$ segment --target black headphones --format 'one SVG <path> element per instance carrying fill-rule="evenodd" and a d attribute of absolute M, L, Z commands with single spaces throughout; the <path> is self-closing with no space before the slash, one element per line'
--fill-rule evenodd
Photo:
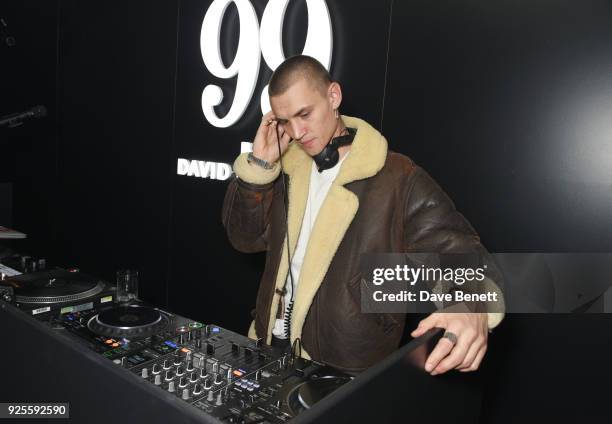
<path fill-rule="evenodd" d="M 339 162 L 339 157 L 338 148 L 352 143 L 357 131 L 355 128 L 347 128 L 348 134 L 342 135 L 334 138 L 324 147 L 322 151 L 313 157 L 315 163 L 319 172 L 320 173 L 327 169 L 333 168 Z"/>

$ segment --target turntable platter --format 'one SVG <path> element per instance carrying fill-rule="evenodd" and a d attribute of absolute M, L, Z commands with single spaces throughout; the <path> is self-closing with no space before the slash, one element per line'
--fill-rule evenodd
<path fill-rule="evenodd" d="M 90 319 L 88 323 L 88 328 L 96 334 L 112 337 L 147 337 L 157 332 L 166 327 L 169 321 L 167 315 L 153 308 L 137 305 L 130 305 L 128 306 L 118 306 L 99 313 Z"/>
<path fill-rule="evenodd" d="M 16 295 L 16 301 L 20 303 L 29 304 L 49 304 L 76 301 L 90 297 L 102 292 L 105 286 L 102 281 L 97 281 L 91 277 L 77 272 L 69 272 L 65 270 L 54 270 L 48 271 L 25 274 L 13 277 L 7 280 L 13 287 Z"/>

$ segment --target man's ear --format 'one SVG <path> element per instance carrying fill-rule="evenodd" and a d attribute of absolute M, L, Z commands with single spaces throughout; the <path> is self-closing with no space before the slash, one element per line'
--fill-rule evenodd
<path fill-rule="evenodd" d="M 328 97 L 331 103 L 332 109 L 338 109 L 342 101 L 342 92 L 341 87 L 339 83 L 334 81 L 330 85 L 328 89 Z"/>

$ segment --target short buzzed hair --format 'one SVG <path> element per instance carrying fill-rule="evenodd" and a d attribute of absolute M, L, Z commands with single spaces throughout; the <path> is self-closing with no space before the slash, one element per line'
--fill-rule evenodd
<path fill-rule="evenodd" d="M 319 61 L 312 57 L 305 55 L 296 55 L 285 60 L 274 72 L 270 80 L 268 91 L 271 97 L 283 94 L 289 87 L 299 79 L 302 78 L 310 82 L 313 87 L 320 90 L 323 95 L 327 94 L 327 89 L 332 81 L 331 77 L 328 71 Z"/>

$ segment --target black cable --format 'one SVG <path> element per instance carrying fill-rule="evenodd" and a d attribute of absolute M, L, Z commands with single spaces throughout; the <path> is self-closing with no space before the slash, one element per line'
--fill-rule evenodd
<path fill-rule="evenodd" d="M 282 161 L 282 153 L 278 128 L 278 122 L 275 125 L 275 130 L 277 137 L 277 143 L 279 155 L 279 161 L 281 169 L 281 175 L 283 186 L 283 196 L 285 217 L 287 250 L 288 266 L 288 270 L 291 286 L 291 298 L 289 303 L 286 307 L 284 312 L 284 329 L 288 340 L 291 341 L 290 330 L 291 320 L 294 302 L 295 288 L 291 267 L 292 260 L 291 259 L 289 238 L 288 215 L 288 193 L 286 181 L 286 177 Z"/>
<path fill-rule="evenodd" d="M 290 327 L 294 303 L 293 296 L 293 280 L 292 282 L 292 295 L 289 304 L 288 304 L 284 313 L 284 327 L 285 333 L 287 334 L 287 338 L 290 342 Z"/>

